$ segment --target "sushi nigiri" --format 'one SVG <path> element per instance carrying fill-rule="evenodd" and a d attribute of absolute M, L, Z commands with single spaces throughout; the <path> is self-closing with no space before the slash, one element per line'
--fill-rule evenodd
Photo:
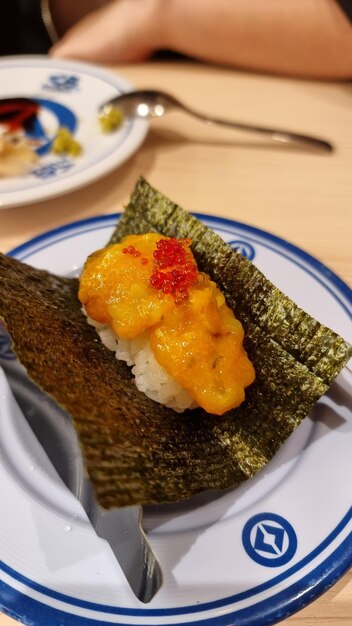
<path fill-rule="evenodd" d="M 104 251 L 97 252 L 87 260 L 85 270 L 93 272 L 94 263 L 108 261 L 116 243 L 125 261 L 133 261 L 136 272 L 148 268 L 149 279 L 154 272 L 148 265 L 154 263 L 141 248 L 140 240 L 125 240 L 129 236 L 154 234 L 153 251 L 158 240 L 181 240 L 190 265 L 186 283 L 186 292 L 169 284 L 167 278 L 155 276 L 155 285 L 146 284 L 158 303 L 170 303 L 162 322 L 179 316 L 192 303 L 193 289 L 197 300 L 203 294 L 196 284 L 203 281 L 215 299 L 210 308 L 216 317 L 204 315 L 203 323 L 212 325 L 223 305 L 222 297 L 244 328 L 244 339 L 239 326 L 235 332 L 240 352 L 244 348 L 255 371 L 255 381 L 246 387 L 244 402 L 220 415 L 198 408 L 180 413 L 147 397 L 131 379 L 131 369 L 125 362 L 136 361 L 132 369 L 140 367 L 134 354 L 141 352 L 139 342 L 147 331 L 149 346 L 151 330 L 139 328 L 136 338 L 121 338 L 121 327 L 113 326 L 111 317 L 90 298 L 86 298 L 84 273 L 80 284 L 76 278 L 59 276 L 29 266 L 13 258 L 0 254 L 0 316 L 4 319 L 17 355 L 32 379 L 71 415 L 81 444 L 84 462 L 98 501 L 105 508 L 138 504 L 156 504 L 179 501 L 205 491 L 235 487 L 261 470 L 307 415 L 351 357 L 352 348 L 344 339 L 303 311 L 264 276 L 250 261 L 233 249 L 201 221 L 177 205 L 141 178 Z M 129 274 L 125 282 L 138 291 L 138 282 Z M 144 355 L 142 361 L 152 380 L 155 376 Z M 95 324 L 109 349 L 100 341 L 96 331 L 87 321 Z M 116 338 L 120 334 L 117 351 L 125 360 L 115 359 Z M 205 360 L 202 342 L 198 366 Z M 186 375 L 187 393 L 195 400 Z M 190 249 L 198 266 L 194 270 Z M 95 287 L 100 286 L 98 272 Z M 203 272 L 208 278 L 197 276 Z"/>
<path fill-rule="evenodd" d="M 115 352 L 117 358 L 125 361 L 132 369 L 138 389 L 154 400 L 179 412 L 200 406 L 208 412 L 219 415 L 240 405 L 245 398 L 245 388 L 255 380 L 254 368 L 243 347 L 244 330 L 242 325 L 228 306 L 222 293 L 208 275 L 199 271 L 190 248 L 191 240 L 161 237 L 158 233 L 147 233 L 142 235 L 132 235 L 91 255 L 87 261 L 80 279 L 79 297 L 91 324 L 95 326 L 105 346 Z"/>

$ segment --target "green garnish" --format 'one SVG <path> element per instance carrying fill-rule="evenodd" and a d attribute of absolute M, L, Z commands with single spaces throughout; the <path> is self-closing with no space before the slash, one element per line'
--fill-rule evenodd
<path fill-rule="evenodd" d="M 74 138 L 71 132 L 65 127 L 60 127 L 52 143 L 52 153 L 60 155 L 67 155 L 73 157 L 79 156 L 82 152 L 82 148 L 80 144 Z"/>
<path fill-rule="evenodd" d="M 118 108 L 111 105 L 104 107 L 103 111 L 99 115 L 99 121 L 102 129 L 104 133 L 109 133 L 113 132 L 119 128 L 124 120 L 124 115 L 122 111 Z"/>

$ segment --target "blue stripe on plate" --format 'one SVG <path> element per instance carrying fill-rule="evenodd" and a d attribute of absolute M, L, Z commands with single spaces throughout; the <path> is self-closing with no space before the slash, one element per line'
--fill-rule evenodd
<path fill-rule="evenodd" d="M 61 239 L 61 235 L 74 231 L 72 235 L 77 234 L 77 235 L 81 234 L 82 230 L 86 230 L 86 227 L 102 224 L 102 228 L 111 221 L 111 227 L 120 216 L 120 212 L 115 214 L 97 216 L 69 223 L 64 225 L 50 230 L 37 236 L 14 248 L 8 252 L 8 256 L 14 257 L 22 260 L 32 253 L 38 250 L 31 251 L 32 248 L 45 241 L 48 241 L 46 248 L 57 241 L 57 237 Z M 28 253 L 24 257 L 22 253 Z M 93 228 L 89 228 L 89 230 L 93 230 Z M 44 249 L 41 246 L 40 249 Z"/>
<path fill-rule="evenodd" d="M 327 590 L 331 586 L 349 569 L 352 559 L 352 532 L 331 555 L 311 572 L 283 591 L 257 604 L 238 611 L 232 611 L 224 615 L 198 621 L 192 621 L 173 623 L 174 626 L 185 624 L 189 626 L 196 626 L 200 624 L 204 626 L 269 626 L 289 616 L 301 609 Z M 92 626 L 132 626 L 123 622 L 102 621 L 74 615 L 48 606 L 18 592 L 5 583 L 0 581 L 0 597 L 3 598 L 0 608 L 9 616 L 21 621 L 29 626 Z"/>
<path fill-rule="evenodd" d="M 196 613 L 207 610 L 212 610 L 230 605 L 254 596 L 280 583 L 307 565 L 327 548 L 340 534 L 352 519 L 352 506 L 339 523 L 333 530 L 318 546 L 302 559 L 277 576 L 266 582 L 240 593 L 211 602 L 180 607 L 153 609 L 130 609 L 126 607 L 116 607 L 94 603 L 78 599 L 50 589 L 24 576 L 0 560 L 0 569 L 13 578 L 30 588 L 47 596 L 72 605 L 83 608 L 106 613 L 130 616 L 143 616 L 150 617 L 152 616 L 183 615 L 187 613 Z M 350 533 L 350 543 L 348 552 L 350 556 L 350 566 L 352 563 L 352 533 Z M 337 567 L 338 563 L 335 558 Z"/>

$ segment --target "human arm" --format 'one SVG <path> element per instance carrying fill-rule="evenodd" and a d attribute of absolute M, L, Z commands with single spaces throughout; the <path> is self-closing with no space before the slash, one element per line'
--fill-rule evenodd
<path fill-rule="evenodd" d="M 352 25 L 335 0 L 231 0 L 137 0 L 113 0 L 108 4 L 79 21 L 52 50 L 53 56 L 75 58 L 104 63 L 130 62 L 144 60 L 157 50 L 168 49 L 208 62 L 240 68 L 273 73 L 321 78 L 332 78 L 343 79 L 352 77 Z"/>

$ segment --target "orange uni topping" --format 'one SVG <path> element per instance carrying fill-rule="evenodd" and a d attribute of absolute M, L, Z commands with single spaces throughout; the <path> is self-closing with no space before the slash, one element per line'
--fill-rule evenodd
<path fill-rule="evenodd" d="M 209 413 L 222 414 L 226 411 L 239 405 L 245 398 L 244 389 L 253 382 L 255 376 L 253 367 L 242 345 L 244 333 L 242 326 L 226 303 L 222 293 L 206 274 L 199 272 L 190 249 L 191 240 L 161 237 L 154 232 L 143 235 L 130 235 L 121 242 L 98 251 L 87 259 L 80 281 L 79 297 L 87 312 L 88 316 L 97 321 L 109 325 L 120 338 L 132 339 L 144 332 L 148 333 L 152 350 L 159 364 L 183 387 L 187 389 L 192 398 Z"/>

